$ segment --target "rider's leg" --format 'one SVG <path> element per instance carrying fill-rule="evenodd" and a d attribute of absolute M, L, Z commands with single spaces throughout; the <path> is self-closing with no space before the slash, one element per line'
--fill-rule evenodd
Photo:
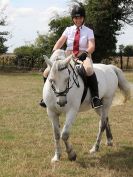
<path fill-rule="evenodd" d="M 90 89 L 91 94 L 92 98 L 92 106 L 93 108 L 97 108 L 102 106 L 102 103 L 100 99 L 99 99 L 98 84 L 96 76 L 94 70 L 93 71 L 93 66 L 91 58 L 87 57 L 85 61 L 84 59 L 83 65 L 85 69 L 87 77 L 87 84 Z"/>
<path fill-rule="evenodd" d="M 44 84 L 46 80 L 49 73 L 49 67 L 48 67 L 44 70 L 43 75 L 43 76 Z M 39 104 L 41 106 L 45 108 L 46 106 L 46 105 L 43 99 L 42 98 Z"/>

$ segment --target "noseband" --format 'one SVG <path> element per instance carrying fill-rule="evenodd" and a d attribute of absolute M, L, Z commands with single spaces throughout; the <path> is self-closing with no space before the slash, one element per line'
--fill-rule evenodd
<path fill-rule="evenodd" d="M 69 79 L 67 85 L 67 86 L 65 90 L 60 92 L 57 92 L 54 85 L 52 84 L 51 83 L 51 87 L 54 92 L 56 96 L 57 97 L 62 96 L 66 96 L 69 91 L 72 87 L 69 87 Z"/>
<path fill-rule="evenodd" d="M 78 79 L 78 76 L 75 71 L 71 64 L 69 64 L 72 70 L 73 74 L 72 79 L 73 77 L 73 83 L 72 83 L 70 87 L 69 85 L 69 81 L 71 81 L 71 80 L 70 76 L 71 72 L 68 68 L 69 67 L 64 67 L 59 69 L 58 71 L 63 71 L 61 70 L 67 69 L 69 74 L 69 79 L 67 83 L 66 89 L 64 91 L 58 92 L 57 92 L 55 87 L 53 83 L 51 83 L 51 87 L 56 96 L 57 97 L 62 96 L 66 96 L 70 89 L 73 87 L 74 83 L 75 83 L 78 88 L 80 87 Z"/>

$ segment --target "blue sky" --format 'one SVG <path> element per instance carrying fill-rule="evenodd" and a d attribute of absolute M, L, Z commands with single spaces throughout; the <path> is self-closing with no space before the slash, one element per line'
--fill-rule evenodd
<path fill-rule="evenodd" d="M 71 0 L 0 0 L 0 9 L 5 9 L 5 13 L 7 16 L 8 23 L 7 30 L 10 31 L 11 35 L 9 37 L 7 44 L 9 47 L 9 52 L 11 52 L 17 47 L 27 44 L 33 43 L 35 39 L 37 36 L 37 31 L 38 31 L 43 34 L 49 33 L 48 32 L 49 28 L 48 27 L 48 22 L 49 24 L 51 18 L 55 16 L 56 13 L 63 15 L 67 13 L 70 6 Z M 133 44 L 133 40 L 132 35 L 133 31 L 133 27 L 127 26 L 126 25 L 122 32 L 126 32 L 118 37 L 118 45 L 122 44 L 126 45 L 131 44 Z"/>

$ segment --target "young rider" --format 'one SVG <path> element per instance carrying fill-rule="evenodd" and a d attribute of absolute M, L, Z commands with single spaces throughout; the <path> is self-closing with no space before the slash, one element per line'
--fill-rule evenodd
<path fill-rule="evenodd" d="M 93 30 L 92 30 L 84 25 L 85 17 L 85 10 L 81 3 L 77 5 L 74 5 L 72 10 L 71 13 L 72 20 L 74 24 L 75 25 L 66 28 L 62 35 L 56 43 L 53 49 L 53 51 L 54 51 L 61 48 L 64 45 L 65 41 L 67 45 L 66 52 L 67 55 L 73 54 L 74 56 L 78 58 L 78 60 L 82 61 L 83 66 L 86 72 L 87 80 L 88 85 L 90 89 L 92 98 L 92 106 L 93 108 L 97 108 L 102 106 L 102 103 L 100 99 L 99 98 L 98 88 L 98 84 L 96 76 L 94 71 L 93 68 L 92 60 L 90 56 L 94 52 L 95 48 L 95 42 Z M 43 74 L 44 78 L 46 79 L 49 71 L 47 67 Z M 41 106 L 45 106 L 45 104 L 42 99 L 40 104 Z M 78 44 L 75 43 L 78 41 Z"/>

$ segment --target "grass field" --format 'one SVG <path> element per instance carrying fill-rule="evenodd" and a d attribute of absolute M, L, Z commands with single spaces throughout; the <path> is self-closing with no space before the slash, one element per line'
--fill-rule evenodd
<path fill-rule="evenodd" d="M 112 132 L 114 139 L 114 147 L 106 147 L 105 142 L 105 134 L 103 137 L 100 150 L 101 151 L 94 155 L 89 155 L 89 150 L 92 146 L 96 138 L 96 134 L 98 129 L 98 118 L 95 112 L 92 110 L 78 115 L 78 117 L 73 126 L 70 139 L 77 154 L 77 158 L 76 162 L 70 162 L 67 158 L 64 145 L 62 142 L 63 155 L 60 162 L 53 165 L 50 162 L 54 152 L 53 136 L 50 122 L 47 117 L 45 110 L 38 106 L 38 103 L 42 96 L 41 95 L 43 83 L 41 75 L 37 73 L 0 73 L 0 177 L 133 177 L 133 99 L 124 105 L 118 105 L 112 107 L 109 115 Z M 133 83 L 133 73 L 125 73 L 128 80 Z M 64 117 L 61 117 L 61 123 L 63 123 Z"/>

